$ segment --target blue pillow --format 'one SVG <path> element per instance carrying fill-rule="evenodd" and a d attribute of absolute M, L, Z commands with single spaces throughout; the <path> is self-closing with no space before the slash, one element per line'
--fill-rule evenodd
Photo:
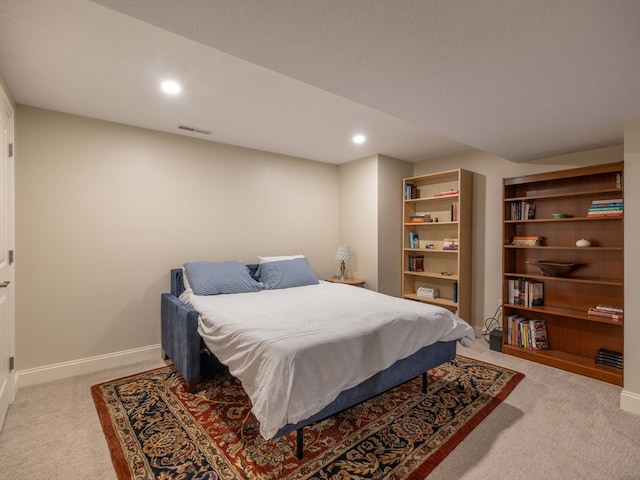
<path fill-rule="evenodd" d="M 262 290 L 263 285 L 252 278 L 247 267 L 243 263 L 239 262 L 228 261 L 226 262 L 199 262 L 185 263 L 184 266 L 188 277 L 189 283 L 196 295 L 210 295 L 251 292 Z"/>
<path fill-rule="evenodd" d="M 316 276 L 311 269 L 309 262 L 306 258 L 297 258 L 295 259 L 269 262 L 260 264 L 257 274 L 263 284 L 265 289 L 281 289 L 309 285 L 318 284 L 319 282 Z"/>

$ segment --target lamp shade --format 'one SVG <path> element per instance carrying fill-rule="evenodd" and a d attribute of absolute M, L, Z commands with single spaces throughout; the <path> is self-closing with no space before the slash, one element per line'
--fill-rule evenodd
<path fill-rule="evenodd" d="M 336 253 L 336 260 L 347 261 L 350 259 L 350 246 L 340 245 L 339 246 Z"/>

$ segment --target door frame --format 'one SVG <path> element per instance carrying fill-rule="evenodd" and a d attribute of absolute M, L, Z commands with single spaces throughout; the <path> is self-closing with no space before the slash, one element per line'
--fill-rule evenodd
<path fill-rule="evenodd" d="M 15 252 L 15 159 L 16 155 L 15 140 L 15 109 L 5 89 L 4 84 L 0 83 L 0 105 L 8 114 L 8 144 L 12 144 L 12 155 L 7 155 L 7 229 L 7 249 Z M 8 278 L 10 286 L 7 291 L 7 300 L 8 304 L 7 315 L 7 336 L 8 358 L 0 359 L 0 361 L 9 361 L 9 357 L 15 358 L 15 262 L 9 264 Z M 16 388 L 16 371 L 14 359 L 13 369 L 10 369 L 7 387 L 7 393 L 10 405 L 15 400 Z M 0 431 L 4 422 L 5 416 L 1 414 L 0 423 Z M 8 149 L 8 145 L 1 147 Z"/>

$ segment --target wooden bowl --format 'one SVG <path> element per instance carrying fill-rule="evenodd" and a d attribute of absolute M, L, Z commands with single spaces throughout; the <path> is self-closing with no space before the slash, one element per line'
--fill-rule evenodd
<path fill-rule="evenodd" d="M 548 276 L 559 277 L 563 276 L 567 274 L 573 269 L 582 264 L 578 263 L 564 263 L 541 260 L 542 261 L 537 261 L 534 265 L 538 267 L 544 275 Z"/>

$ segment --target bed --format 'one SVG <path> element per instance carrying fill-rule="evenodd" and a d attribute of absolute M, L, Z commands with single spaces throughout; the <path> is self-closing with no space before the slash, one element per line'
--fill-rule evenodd
<path fill-rule="evenodd" d="M 339 412 L 420 375 L 426 393 L 427 370 L 455 358 L 457 341 L 468 347 L 474 340 L 473 329 L 446 309 L 392 297 L 356 287 L 320 281 L 313 275 L 306 258 L 278 258 L 260 264 L 244 265 L 238 262 L 196 262 L 171 271 L 171 293 L 161 294 L 162 348 L 184 378 L 187 390 L 194 392 L 201 375 L 225 367 L 239 379 L 252 402 L 252 410 L 259 422 L 261 434 L 266 438 L 274 438 L 297 430 L 297 456 L 303 456 L 302 428 Z M 237 273 L 242 274 L 239 286 L 228 280 Z M 214 270 L 219 279 L 210 280 Z"/>

